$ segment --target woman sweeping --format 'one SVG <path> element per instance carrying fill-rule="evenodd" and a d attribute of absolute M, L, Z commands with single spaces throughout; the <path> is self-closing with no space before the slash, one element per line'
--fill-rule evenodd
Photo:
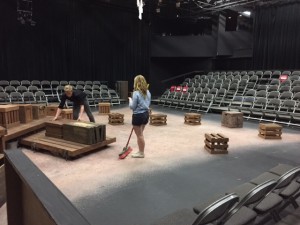
<path fill-rule="evenodd" d="M 134 78 L 134 91 L 131 99 L 129 96 L 129 107 L 133 110 L 132 121 L 133 129 L 137 137 L 137 142 L 139 149 L 139 151 L 133 154 L 132 155 L 133 158 L 144 158 L 145 156 L 144 152 L 145 146 L 145 142 L 143 132 L 147 123 L 148 123 L 149 117 L 149 108 L 151 100 L 151 95 L 148 89 L 148 85 L 145 79 L 142 75 L 139 75 Z"/>

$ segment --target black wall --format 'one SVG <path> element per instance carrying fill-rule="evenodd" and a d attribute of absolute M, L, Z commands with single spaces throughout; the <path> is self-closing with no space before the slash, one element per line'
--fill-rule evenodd
<path fill-rule="evenodd" d="M 17 21 L 17 1 L 7 0 L 0 0 L 0 73 L 1 79 L 17 79 L 78 80 L 107 80 L 113 82 L 117 80 L 131 80 L 136 74 L 143 74 L 148 75 L 149 67 L 150 28 L 147 22 L 138 20 L 138 14 L 137 9 L 125 9 L 91 0 L 87 1 L 73 0 L 34 0 L 33 11 L 33 18 L 37 26 L 23 25 Z"/>

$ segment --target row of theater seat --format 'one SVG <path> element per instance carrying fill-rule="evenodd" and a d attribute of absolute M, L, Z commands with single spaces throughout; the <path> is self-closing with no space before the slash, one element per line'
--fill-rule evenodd
<path fill-rule="evenodd" d="M 266 172 L 246 183 L 229 190 L 223 194 L 219 195 L 204 203 L 200 203 L 191 209 L 182 209 L 164 217 L 153 223 L 153 225 L 206 225 L 210 224 L 221 225 L 240 225 L 261 224 L 265 224 L 271 219 L 278 224 L 288 224 L 292 225 L 299 224 L 300 218 L 292 215 L 292 219 L 281 219 L 281 214 L 288 205 L 292 205 L 295 209 L 299 207 L 296 200 L 300 195 L 300 181 L 299 177 L 300 171 L 300 167 L 296 167 L 284 164 L 280 164 L 267 172 Z"/>
<path fill-rule="evenodd" d="M 270 80 L 269 84 L 258 84 L 258 80 L 256 74 L 256 79 L 248 79 L 247 75 L 242 76 L 225 75 L 221 76 L 220 75 L 197 75 L 192 79 L 188 78 L 186 86 L 174 86 L 169 90 L 165 91 L 159 100 L 159 105 L 184 109 L 194 110 L 208 112 L 211 108 L 225 110 L 236 110 L 243 111 L 246 117 L 256 119 L 268 121 L 279 122 L 298 125 L 300 118 L 300 80 L 296 80 L 292 81 L 288 79 L 281 82 L 279 79 Z M 218 76 L 218 80 L 214 79 L 213 76 Z"/>
<path fill-rule="evenodd" d="M 49 83 L 50 82 L 42 82 L 36 81 L 34 82 L 29 82 L 30 86 L 19 86 L 15 87 L 10 85 L 4 87 L 0 86 L 0 103 L 4 104 L 11 103 L 22 103 L 59 102 L 65 86 L 59 85 L 61 84 L 71 84 L 74 82 L 69 82 L 67 83 L 63 81 L 59 82 L 58 81 Z M 110 102 L 113 104 L 120 104 L 120 99 L 118 95 L 115 90 L 107 88 L 107 85 L 98 85 L 99 81 L 87 81 L 84 83 L 94 83 L 93 85 L 87 84 L 83 85 L 77 84 L 73 88 L 84 91 L 87 95 L 88 100 L 91 106 L 96 106 L 98 102 Z M 10 81 L 9 84 L 18 83 Z M 32 84 L 37 84 L 41 84 L 39 86 L 35 86 Z M 76 83 L 81 83 L 85 81 L 80 81 Z M 55 85 L 59 84 L 58 86 Z"/>

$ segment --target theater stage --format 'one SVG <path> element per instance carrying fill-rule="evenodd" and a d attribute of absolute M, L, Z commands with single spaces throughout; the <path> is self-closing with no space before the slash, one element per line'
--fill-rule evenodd
<path fill-rule="evenodd" d="M 134 159 L 129 156 L 124 160 L 118 160 L 118 154 L 125 145 L 131 129 L 131 111 L 126 107 L 113 107 L 112 112 L 125 113 L 125 124 L 120 126 L 107 125 L 107 135 L 116 137 L 117 141 L 106 148 L 73 160 L 67 161 L 62 158 L 43 153 L 22 149 L 24 152 L 73 203 L 91 224 L 118 225 L 148 225 L 157 219 L 180 208 L 190 208 L 200 202 L 213 196 L 218 193 L 222 193 L 235 186 L 246 182 L 280 163 L 286 163 L 294 165 L 300 165 L 300 148 L 299 129 L 283 127 L 282 140 L 266 140 L 258 137 L 258 121 L 244 121 L 244 128 L 231 128 L 221 127 L 221 114 L 203 114 L 201 126 L 190 126 L 184 124 L 184 111 L 153 106 L 153 113 L 167 113 L 167 126 L 147 126 L 145 130 L 146 150 L 144 159 Z M 204 148 L 204 133 L 221 133 L 229 137 L 228 155 L 211 155 Z M 97 122 L 107 124 L 108 120 L 107 116 L 100 116 L 96 111 L 94 114 Z M 137 150 L 136 137 L 133 135 L 130 145 L 135 151 Z M 0 218 L 4 217 L 5 205 L 0 211 Z"/>

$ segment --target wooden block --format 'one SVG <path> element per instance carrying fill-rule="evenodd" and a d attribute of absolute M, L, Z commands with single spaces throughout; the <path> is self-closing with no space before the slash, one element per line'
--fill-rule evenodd
<path fill-rule="evenodd" d="M 30 104 L 19 104 L 19 114 L 20 122 L 23 123 L 28 123 L 33 121 L 32 105 Z"/>
<path fill-rule="evenodd" d="M 277 124 L 269 123 L 260 123 L 259 126 L 259 132 L 258 136 L 265 139 L 281 139 L 282 131 L 282 126 Z"/>
<path fill-rule="evenodd" d="M 110 112 L 110 103 L 100 103 L 98 104 L 99 110 L 99 114 L 104 115 L 108 115 Z"/>
<path fill-rule="evenodd" d="M 2 126 L 6 128 L 9 128 L 17 126 L 20 124 L 19 113 L 19 106 L 17 105 L 0 105 L 0 126 Z"/>
<path fill-rule="evenodd" d="M 91 145 L 96 143 L 103 139 L 104 132 L 106 133 L 106 131 L 103 131 L 101 129 L 105 128 L 102 126 L 99 127 L 99 124 L 84 122 L 70 122 L 68 123 L 63 125 L 63 139 L 66 140 L 84 144 Z"/>
<path fill-rule="evenodd" d="M 240 112 L 224 111 L 222 113 L 222 126 L 228 127 L 231 128 L 242 128 L 243 126 L 243 113 Z"/>
<path fill-rule="evenodd" d="M 46 106 L 46 115 L 49 116 L 55 116 L 57 111 L 58 105 L 53 104 L 55 105 L 50 105 Z"/>
<path fill-rule="evenodd" d="M 56 121 L 49 121 L 45 122 L 45 127 L 46 131 L 45 135 L 49 137 L 60 138 L 62 139 L 63 137 L 63 124 L 67 122 L 64 120 L 58 120 Z"/>
<path fill-rule="evenodd" d="M 33 119 L 36 120 L 46 117 L 46 105 L 38 104 L 34 105 L 36 104 L 32 105 L 32 109 Z"/>
<path fill-rule="evenodd" d="M 62 118 L 64 119 L 68 119 L 72 120 L 73 118 L 73 109 L 62 109 L 61 114 Z"/>

